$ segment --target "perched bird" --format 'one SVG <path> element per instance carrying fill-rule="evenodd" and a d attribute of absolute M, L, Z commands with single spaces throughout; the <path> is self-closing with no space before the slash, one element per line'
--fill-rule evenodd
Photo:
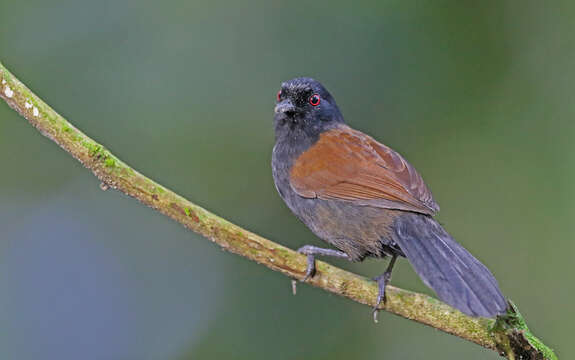
<path fill-rule="evenodd" d="M 381 302 L 385 300 L 385 289 L 391 277 L 391 271 L 398 256 L 406 257 L 425 284 L 434 290 L 442 301 L 471 316 L 494 317 L 506 311 L 507 303 L 490 271 L 451 237 L 433 217 L 440 209 L 423 179 L 410 164 L 395 151 L 347 125 L 333 97 L 318 81 L 310 78 L 295 78 L 282 84 L 275 108 L 275 144 L 272 157 L 273 176 L 277 191 L 292 212 L 318 236 L 337 249 L 326 249 L 308 245 L 301 247 L 298 252 L 307 255 L 308 263 L 304 282 L 315 274 L 315 256 L 333 256 L 359 262 L 368 257 L 383 258 L 389 256 L 391 260 L 385 272 L 376 278 L 379 290 L 374 317 Z"/>

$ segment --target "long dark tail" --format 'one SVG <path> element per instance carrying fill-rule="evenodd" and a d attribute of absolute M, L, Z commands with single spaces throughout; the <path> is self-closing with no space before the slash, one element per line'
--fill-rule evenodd
<path fill-rule="evenodd" d="M 425 284 L 434 290 L 441 300 L 466 314 L 473 316 L 492 317 L 505 312 L 507 305 L 506 301 L 499 288 L 496 280 L 489 270 L 451 237 L 434 219 L 428 216 L 412 213 L 406 213 L 396 220 L 394 239 Z"/>

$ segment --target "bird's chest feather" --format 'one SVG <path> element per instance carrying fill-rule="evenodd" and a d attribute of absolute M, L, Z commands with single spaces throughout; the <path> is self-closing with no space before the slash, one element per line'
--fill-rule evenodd
<path fill-rule="evenodd" d="M 301 219 L 305 223 L 309 225 L 307 219 L 315 205 L 314 199 L 307 199 L 299 196 L 293 189 L 290 183 L 290 170 L 295 160 L 309 147 L 302 144 L 294 144 L 288 139 L 277 141 L 274 147 L 272 155 L 272 173 L 276 189 L 281 197 L 293 213 Z"/>

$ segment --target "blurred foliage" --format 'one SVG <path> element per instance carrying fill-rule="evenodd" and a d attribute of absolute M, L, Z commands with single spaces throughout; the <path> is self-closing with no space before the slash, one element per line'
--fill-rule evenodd
<path fill-rule="evenodd" d="M 240 225 L 294 248 L 308 243 L 321 244 L 284 206 L 273 187 L 269 162 L 273 143 L 272 112 L 275 94 L 282 80 L 304 75 L 320 79 L 335 96 L 348 122 L 399 151 L 420 170 L 441 206 L 440 219 L 450 232 L 495 273 L 505 294 L 516 302 L 532 330 L 567 359 L 571 352 L 569 310 L 575 290 L 567 265 L 575 251 L 573 168 L 575 41 L 574 3 L 565 1 L 322 1 L 144 1 L 0 0 L 0 60 L 64 116 L 141 172 Z M 99 190 L 96 179 L 3 104 L 0 108 L 0 258 L 0 351 L 5 359 L 321 359 L 497 359 L 496 354 L 412 322 L 382 313 L 379 325 L 372 324 L 369 309 L 304 285 L 294 298 L 286 278 L 221 250 L 119 193 Z M 430 293 L 403 260 L 394 273 L 393 285 Z M 333 262 L 368 276 L 384 270 L 384 261 L 357 263 Z"/>

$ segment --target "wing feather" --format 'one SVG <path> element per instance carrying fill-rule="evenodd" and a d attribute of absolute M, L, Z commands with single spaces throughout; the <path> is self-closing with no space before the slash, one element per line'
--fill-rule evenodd
<path fill-rule="evenodd" d="M 395 151 L 368 136 L 345 125 L 342 125 L 321 135 L 319 140 L 295 161 L 290 174 L 290 183 L 295 192 L 304 197 L 350 201 L 364 205 L 413 211 L 432 215 L 439 211 L 439 207 L 421 177 L 413 167 Z"/>

